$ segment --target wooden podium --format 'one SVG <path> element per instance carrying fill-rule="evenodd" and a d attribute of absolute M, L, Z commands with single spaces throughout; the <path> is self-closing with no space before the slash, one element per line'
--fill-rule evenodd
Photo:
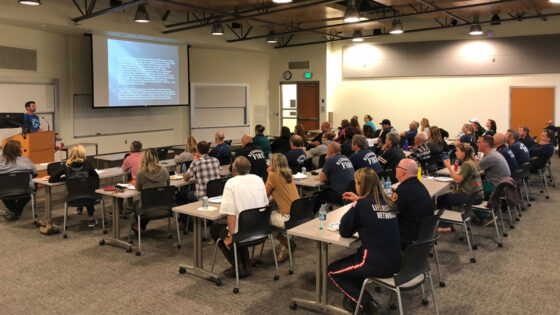
<path fill-rule="evenodd" d="M 2 141 L 2 147 L 4 147 L 5 143 L 10 140 L 15 140 L 21 142 L 22 155 L 27 157 L 35 164 L 45 163 L 54 161 L 54 150 L 55 138 L 54 131 L 42 131 L 40 132 L 28 133 L 24 136 L 23 134 L 17 134 Z"/>

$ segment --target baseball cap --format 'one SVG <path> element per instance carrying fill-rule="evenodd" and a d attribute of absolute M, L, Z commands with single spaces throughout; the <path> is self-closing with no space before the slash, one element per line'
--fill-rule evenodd
<path fill-rule="evenodd" d="M 383 119 L 381 123 L 379 124 L 383 125 L 386 124 L 391 125 L 391 121 L 388 119 Z"/>
<path fill-rule="evenodd" d="M 478 122 L 478 118 L 476 117 L 475 117 L 470 120 L 468 121 L 472 123 L 474 122 Z"/>

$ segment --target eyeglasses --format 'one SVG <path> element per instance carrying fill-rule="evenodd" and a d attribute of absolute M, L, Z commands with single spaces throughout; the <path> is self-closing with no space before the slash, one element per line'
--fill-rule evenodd
<path fill-rule="evenodd" d="M 408 172 L 408 170 L 406 168 L 399 166 L 396 167 L 398 168 Z"/>

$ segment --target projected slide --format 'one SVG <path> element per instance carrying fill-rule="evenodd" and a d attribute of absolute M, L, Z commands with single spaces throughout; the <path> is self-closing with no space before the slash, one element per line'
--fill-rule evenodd
<path fill-rule="evenodd" d="M 180 104 L 179 77 L 178 65 L 179 65 L 178 46 L 173 46 L 129 41 L 108 39 L 107 44 L 108 60 L 108 81 L 109 107 L 157 105 L 173 105 Z"/>

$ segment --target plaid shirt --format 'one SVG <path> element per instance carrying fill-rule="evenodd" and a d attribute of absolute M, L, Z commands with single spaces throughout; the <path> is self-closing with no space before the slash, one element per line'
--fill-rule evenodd
<path fill-rule="evenodd" d="M 209 156 L 206 154 L 201 157 L 193 161 L 190 166 L 186 173 L 189 178 L 196 178 L 195 192 L 195 196 L 199 199 L 206 195 L 206 186 L 209 181 L 217 179 L 220 179 L 220 163 L 218 159 Z"/>
<path fill-rule="evenodd" d="M 430 160 L 431 156 L 431 151 L 427 145 L 428 144 L 424 143 L 411 151 L 410 158 L 413 159 L 422 165 L 426 163 Z"/>

